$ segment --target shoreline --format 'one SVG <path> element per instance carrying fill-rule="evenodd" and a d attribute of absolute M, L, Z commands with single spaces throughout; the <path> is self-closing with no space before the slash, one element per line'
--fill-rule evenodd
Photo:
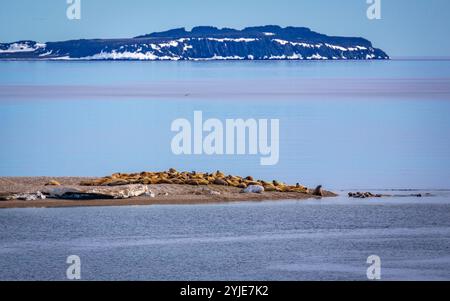
<path fill-rule="evenodd" d="M 28 201 L 24 200 L 0 200 L 0 209 L 15 208 L 47 208 L 70 207 L 111 206 L 157 205 L 181 205 L 204 204 L 239 202 L 255 202 L 285 200 L 291 200 L 320 199 L 322 197 L 313 195 L 310 193 L 267 191 L 260 193 L 241 193 L 241 189 L 235 187 L 215 185 L 216 184 L 198 186 L 194 186 L 182 184 L 150 184 L 146 186 L 154 193 L 154 196 L 143 195 L 124 199 L 104 199 L 74 200 L 51 198 L 32 200 Z M 99 179 L 90 177 L 0 177 L 0 193 L 29 193 L 39 191 L 44 191 L 50 187 L 44 185 L 53 179 L 59 182 L 65 187 L 78 188 L 81 181 Z M 323 190 L 323 197 L 334 197 L 338 194 Z M 50 186 L 53 188 L 62 186 Z M 211 191 L 216 192 L 211 195 Z"/>

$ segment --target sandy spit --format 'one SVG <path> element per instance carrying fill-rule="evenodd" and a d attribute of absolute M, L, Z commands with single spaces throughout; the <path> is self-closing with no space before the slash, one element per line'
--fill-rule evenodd
<path fill-rule="evenodd" d="M 310 194 L 291 192 L 265 192 L 261 194 L 252 193 L 248 194 L 240 193 L 241 189 L 233 187 L 229 187 L 216 185 L 198 186 L 167 184 L 157 184 L 153 185 L 148 185 L 151 191 L 155 194 L 154 198 L 147 196 L 142 196 L 126 199 L 111 199 L 77 200 L 48 199 L 30 201 L 16 200 L 0 201 L 0 208 L 14 208 L 67 207 L 90 206 L 119 206 L 142 205 L 165 204 L 200 204 L 234 202 L 251 201 L 284 200 L 293 199 L 300 200 L 314 198 L 321 198 Z M 45 184 L 51 180 L 56 180 L 65 186 L 82 187 L 78 185 L 81 181 L 95 178 L 80 177 L 0 177 L 0 193 L 21 193 L 41 191 L 46 188 Z M 337 196 L 333 192 L 324 191 L 324 197 L 330 197 Z M 209 190 L 220 192 L 220 195 L 210 195 Z"/>

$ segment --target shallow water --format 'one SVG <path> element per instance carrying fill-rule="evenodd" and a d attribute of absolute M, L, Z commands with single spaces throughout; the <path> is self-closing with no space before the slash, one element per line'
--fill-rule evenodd
<path fill-rule="evenodd" d="M 438 196 L 426 198 L 404 198 L 355 200 L 344 197 L 323 200 L 238 203 L 209 205 L 161 206 L 31 209 L 0 209 L 0 225 L 3 230 L 0 234 L 0 279 L 40 279 L 65 280 L 66 258 L 70 255 L 79 255 L 81 260 L 81 277 L 85 280 L 103 279 L 178 280 L 333 280 L 337 279 L 366 280 L 367 258 L 370 254 L 381 257 L 381 277 L 385 280 L 450 280 L 450 200 L 448 192 L 439 192 Z"/>

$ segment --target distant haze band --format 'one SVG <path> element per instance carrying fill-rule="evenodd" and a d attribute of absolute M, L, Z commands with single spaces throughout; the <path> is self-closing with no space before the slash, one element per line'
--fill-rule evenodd
<path fill-rule="evenodd" d="M 199 80 L 195 81 L 183 80 L 174 80 L 155 82 L 146 84 L 96 85 L 0 85 L 0 99 L 5 100 L 12 98 L 34 99 L 39 98 L 86 98 L 90 99 L 101 98 L 119 98 L 123 97 L 138 98 L 181 98 L 234 99 L 244 99 L 251 98 L 260 99 L 277 97 L 298 99 L 310 97 L 321 97 L 329 95 L 335 97 L 347 97 L 351 98 L 363 96 L 372 97 L 392 96 L 399 97 L 412 97 L 422 95 L 434 98 L 450 99 L 450 78 L 420 79 L 365 79 L 350 78 L 346 79 L 303 79 L 239 80 Z"/>

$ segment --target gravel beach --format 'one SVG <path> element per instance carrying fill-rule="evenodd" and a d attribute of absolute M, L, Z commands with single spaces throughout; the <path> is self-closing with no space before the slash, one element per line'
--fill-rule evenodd
<path fill-rule="evenodd" d="M 148 187 L 155 197 L 145 195 L 124 199 L 103 199 L 73 200 L 50 198 L 29 201 L 19 200 L 4 200 L 0 201 L 0 208 L 52 207 L 100 206 L 152 205 L 153 204 L 190 204 L 207 203 L 253 201 L 297 199 L 321 198 L 310 193 L 266 191 L 262 193 L 242 193 L 240 188 L 217 185 L 203 185 L 199 186 L 168 184 L 149 184 Z M 83 181 L 92 180 L 97 178 L 79 177 L 0 177 L 0 194 L 3 195 L 15 193 L 32 193 L 38 191 L 44 191 L 52 188 L 54 186 L 45 186 L 45 184 L 52 180 L 58 181 L 61 185 L 56 187 L 84 188 L 78 184 Z M 328 197 L 337 196 L 333 192 L 323 191 L 323 196 Z"/>

